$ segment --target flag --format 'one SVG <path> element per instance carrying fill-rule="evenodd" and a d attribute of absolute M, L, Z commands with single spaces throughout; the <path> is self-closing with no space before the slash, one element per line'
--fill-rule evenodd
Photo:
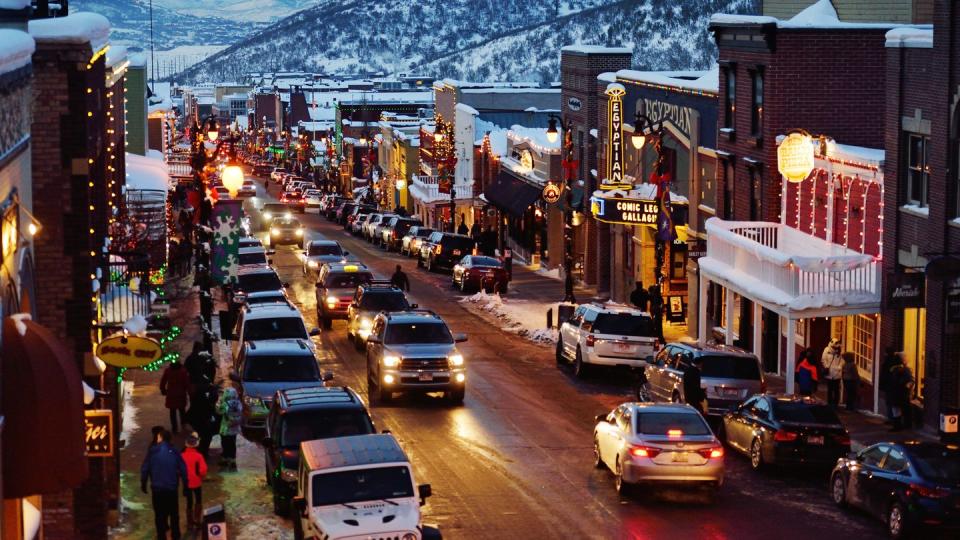
<path fill-rule="evenodd" d="M 657 228 L 657 240 L 667 243 L 672 243 L 677 237 L 675 228 L 672 219 L 672 211 L 670 203 L 670 192 L 669 188 L 670 180 L 669 172 L 659 176 L 655 173 L 651 175 L 651 183 L 658 185 L 657 196 L 658 209 Z"/>

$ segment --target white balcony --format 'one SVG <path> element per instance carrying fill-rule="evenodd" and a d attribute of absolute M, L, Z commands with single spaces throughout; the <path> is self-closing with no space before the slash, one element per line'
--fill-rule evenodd
<path fill-rule="evenodd" d="M 707 256 L 698 260 L 704 278 L 717 283 L 790 319 L 879 312 L 881 292 L 881 266 L 879 260 L 781 224 L 764 222 L 733 222 L 712 218 L 707 221 Z"/>
<path fill-rule="evenodd" d="M 450 193 L 441 193 L 439 190 L 439 176 L 423 176 L 413 175 L 409 190 L 411 195 L 422 203 L 431 203 L 445 201 L 449 201 L 450 197 Z M 454 183 L 454 189 L 457 200 L 463 200 L 472 199 L 473 195 L 473 189 L 472 184 L 458 183 Z"/>

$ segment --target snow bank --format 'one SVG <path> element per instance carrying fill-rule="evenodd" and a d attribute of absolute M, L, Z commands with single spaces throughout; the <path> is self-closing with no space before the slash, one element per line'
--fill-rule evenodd
<path fill-rule="evenodd" d="M 468 309 L 492 317 L 502 324 L 501 329 L 538 343 L 556 343 L 558 336 L 557 328 L 550 329 L 545 327 L 546 315 L 547 310 L 552 308 L 556 318 L 558 304 L 504 298 L 497 294 L 490 295 L 482 291 L 463 298 L 459 301 Z"/>
<path fill-rule="evenodd" d="M 7 73 L 20 68 L 30 63 L 32 55 L 35 49 L 35 43 L 33 38 L 28 34 L 21 31 L 10 29 L 0 29 L 0 74 Z"/>
<path fill-rule="evenodd" d="M 110 24 L 107 18 L 99 14 L 84 12 L 77 12 L 64 17 L 32 20 L 28 24 L 29 32 L 38 42 L 53 43 L 81 44 L 89 43 L 93 50 L 97 51 L 109 42 Z"/>

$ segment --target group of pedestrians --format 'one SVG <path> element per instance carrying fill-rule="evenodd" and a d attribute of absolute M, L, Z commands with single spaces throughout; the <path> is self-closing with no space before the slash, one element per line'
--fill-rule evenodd
<path fill-rule="evenodd" d="M 807 396 L 815 395 L 822 380 L 826 388 L 827 402 L 833 408 L 839 407 L 842 395 L 846 410 L 855 411 L 859 401 L 860 377 L 853 352 L 841 352 L 841 340 L 834 338 L 828 343 L 819 356 L 809 349 L 801 351 L 795 372 L 795 379 L 798 395 Z"/>

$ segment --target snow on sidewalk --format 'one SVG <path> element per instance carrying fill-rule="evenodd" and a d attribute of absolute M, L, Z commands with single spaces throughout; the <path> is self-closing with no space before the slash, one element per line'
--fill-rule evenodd
<path fill-rule="evenodd" d="M 540 302 L 502 297 L 498 294 L 488 294 L 482 291 L 463 298 L 459 301 L 468 309 L 488 318 L 492 318 L 501 325 L 502 329 L 538 343 L 556 343 L 559 331 L 555 328 L 546 328 L 546 314 L 548 309 L 554 309 L 554 320 L 556 321 L 558 303 L 550 302 Z"/>

